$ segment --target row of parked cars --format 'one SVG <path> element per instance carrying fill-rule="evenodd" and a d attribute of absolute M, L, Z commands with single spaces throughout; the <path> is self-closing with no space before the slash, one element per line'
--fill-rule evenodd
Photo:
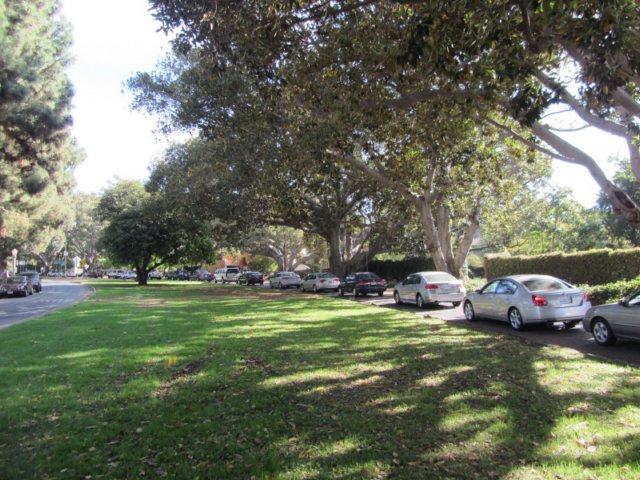
<path fill-rule="evenodd" d="M 25 297 L 42 291 L 42 285 L 39 273 L 35 272 L 22 272 L 18 274 L 4 278 L 3 277 L 0 283 L 0 297 L 13 296 L 20 296 Z"/>

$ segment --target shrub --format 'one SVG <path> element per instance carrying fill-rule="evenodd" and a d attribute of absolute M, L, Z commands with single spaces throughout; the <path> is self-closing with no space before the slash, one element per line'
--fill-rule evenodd
<path fill-rule="evenodd" d="M 369 262 L 368 267 L 369 271 L 376 273 L 388 281 L 400 281 L 410 274 L 415 272 L 436 270 L 432 259 L 421 257 L 415 257 L 402 260 L 373 260 Z"/>
<path fill-rule="evenodd" d="M 518 256 L 488 255 L 485 259 L 486 276 L 490 279 L 498 276 L 528 273 L 549 274 L 576 284 L 583 284 L 598 285 L 623 280 L 629 280 L 635 278 L 640 270 L 640 248 L 633 249 L 615 250 L 604 249 L 572 253 L 556 253 L 534 256 Z"/>
<path fill-rule="evenodd" d="M 591 287 L 586 287 L 586 291 L 589 293 L 593 306 L 608 303 L 614 303 L 623 298 L 640 289 L 640 275 L 634 279 L 630 280 L 624 280 L 606 284 L 598 285 Z"/>

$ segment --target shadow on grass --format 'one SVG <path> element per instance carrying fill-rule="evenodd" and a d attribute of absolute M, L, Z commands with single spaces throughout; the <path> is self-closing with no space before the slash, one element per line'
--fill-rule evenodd
<path fill-rule="evenodd" d="M 0 402 L 0 478 L 166 477 L 171 478 L 513 478 L 591 478 L 619 478 L 623 473 L 638 474 L 638 429 L 640 396 L 637 370 L 585 360 L 582 356 L 547 347 L 527 345 L 509 336 L 497 335 L 333 299 L 252 292 L 245 297 L 236 288 L 195 285 L 151 285 L 145 288 L 106 282 L 97 286 L 98 294 L 85 304 L 0 334 Z"/>

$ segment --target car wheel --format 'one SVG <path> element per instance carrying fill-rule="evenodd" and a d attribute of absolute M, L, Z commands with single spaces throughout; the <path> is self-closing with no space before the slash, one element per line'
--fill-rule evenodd
<path fill-rule="evenodd" d="M 378 295 L 380 297 L 382 297 L 384 293 L 385 292 L 378 292 L 377 296 Z"/>
<path fill-rule="evenodd" d="M 345 293 L 343 289 L 341 288 L 338 289 L 339 296 L 344 297 L 345 295 Z"/>
<path fill-rule="evenodd" d="M 508 313 L 509 322 L 511 326 L 514 330 L 518 331 L 522 330 L 524 326 L 524 322 L 522 316 L 517 308 L 512 308 Z"/>
<path fill-rule="evenodd" d="M 453 307 L 456 308 L 459 306 L 460 306 L 461 302 L 452 302 Z"/>
<path fill-rule="evenodd" d="M 467 301 L 464 305 L 463 309 L 466 320 L 472 322 L 477 320 L 477 318 L 475 314 L 474 308 L 471 302 Z"/>
<path fill-rule="evenodd" d="M 360 296 L 360 292 L 356 289 L 358 288 L 354 288 L 354 297 L 358 297 Z"/>
<path fill-rule="evenodd" d="M 393 295 L 394 299 L 394 302 L 399 305 L 402 304 L 402 301 L 398 292 L 396 291 L 395 290 Z"/>
<path fill-rule="evenodd" d="M 416 306 L 421 309 L 422 309 L 425 307 L 425 303 L 423 298 L 419 293 L 416 297 Z"/>
<path fill-rule="evenodd" d="M 617 339 L 614 333 L 609 325 L 607 321 L 601 318 L 597 318 L 593 320 L 591 328 L 594 339 L 599 345 L 608 346 L 616 344 Z"/>

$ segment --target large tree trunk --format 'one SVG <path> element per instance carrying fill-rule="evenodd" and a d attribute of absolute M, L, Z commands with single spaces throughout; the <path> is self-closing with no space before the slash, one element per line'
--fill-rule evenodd
<path fill-rule="evenodd" d="M 325 238 L 329 245 L 329 267 L 332 273 L 342 277 L 345 273 L 345 266 L 342 260 L 341 247 L 341 229 L 339 225 L 335 225 L 328 230 Z"/>

